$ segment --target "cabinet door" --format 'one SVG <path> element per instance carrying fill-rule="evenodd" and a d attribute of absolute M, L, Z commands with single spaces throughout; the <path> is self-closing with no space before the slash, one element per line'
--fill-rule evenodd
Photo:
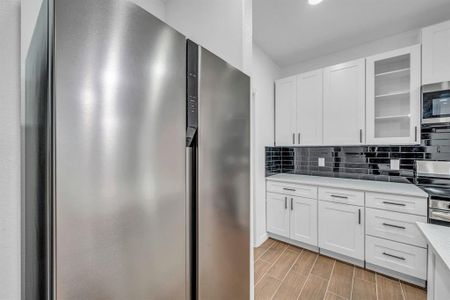
<path fill-rule="evenodd" d="M 367 58 L 366 63 L 366 141 L 369 144 L 416 144 L 420 143 L 420 51 L 420 45 L 409 47 L 388 52 Z"/>
<path fill-rule="evenodd" d="M 364 211 L 362 207 L 328 202 L 323 201 L 319 201 L 319 247 L 337 253 L 360 260 L 364 260 Z"/>
<path fill-rule="evenodd" d="M 290 197 L 291 202 L 290 205 L 291 209 L 290 222 L 290 238 L 297 241 L 312 245 L 317 246 L 317 200 L 300 197 Z"/>
<path fill-rule="evenodd" d="M 324 71 L 324 102 L 323 113 L 324 135 L 323 139 L 325 145 L 356 145 L 364 143 L 365 127 L 365 61 L 363 58 L 353 61 L 325 68 Z"/>
<path fill-rule="evenodd" d="M 323 118 L 322 114 L 323 100 L 323 81 L 322 70 L 318 70 L 307 73 L 300 74 L 297 79 L 297 144 L 304 145 L 322 145 L 322 122 Z"/>
<path fill-rule="evenodd" d="M 290 213 L 288 208 L 289 204 L 289 197 L 281 194 L 267 193 L 266 207 L 267 223 L 267 231 L 271 233 L 286 237 L 289 237 L 289 215 Z"/>
<path fill-rule="evenodd" d="M 450 81 L 450 21 L 441 23 L 422 29 L 422 80 L 423 84 L 438 83 L 436 82 Z"/>
<path fill-rule="evenodd" d="M 295 144 L 296 124 L 296 93 L 297 95 L 296 77 L 294 76 L 276 81 L 275 115 L 275 141 L 277 146 L 291 146 Z"/>

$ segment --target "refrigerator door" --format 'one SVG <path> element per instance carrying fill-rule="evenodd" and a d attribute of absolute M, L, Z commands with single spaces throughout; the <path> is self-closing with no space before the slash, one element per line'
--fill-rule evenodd
<path fill-rule="evenodd" d="M 55 0 L 55 52 L 54 83 L 56 158 L 56 228 L 56 299 L 184 299 L 186 282 L 185 269 L 186 238 L 185 225 L 185 37 L 136 5 L 120 0 Z"/>
<path fill-rule="evenodd" d="M 229 65 L 207 50 L 201 48 L 200 71 L 198 153 L 198 176 L 197 221 L 198 241 L 197 248 L 198 270 L 197 287 L 199 299 L 249 299 L 250 237 L 250 83 L 249 77 Z"/>

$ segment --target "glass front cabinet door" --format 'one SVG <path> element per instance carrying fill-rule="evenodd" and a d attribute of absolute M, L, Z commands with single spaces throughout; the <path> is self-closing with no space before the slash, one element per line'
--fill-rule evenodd
<path fill-rule="evenodd" d="M 420 66 L 420 45 L 413 46 L 384 53 L 366 58 L 366 144 L 394 144 L 398 145 L 407 144 L 420 144 Z"/>

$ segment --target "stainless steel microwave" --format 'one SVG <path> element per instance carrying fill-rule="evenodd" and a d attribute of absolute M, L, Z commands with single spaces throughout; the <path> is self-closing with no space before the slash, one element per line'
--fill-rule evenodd
<path fill-rule="evenodd" d="M 422 86 L 422 124 L 445 123 L 450 122 L 450 81 L 442 82 L 443 83 L 430 84 Z"/>

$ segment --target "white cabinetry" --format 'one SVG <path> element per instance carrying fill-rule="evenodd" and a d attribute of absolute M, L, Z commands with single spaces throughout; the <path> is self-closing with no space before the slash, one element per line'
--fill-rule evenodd
<path fill-rule="evenodd" d="M 267 231 L 284 237 L 289 237 L 289 216 L 290 212 L 288 208 L 288 196 L 281 194 L 267 193 L 267 203 L 266 207 L 267 211 Z"/>
<path fill-rule="evenodd" d="M 276 81 L 275 86 L 276 101 L 275 102 L 275 141 L 277 146 L 291 146 L 295 144 L 296 128 L 296 113 L 297 83 L 296 76 L 293 76 Z"/>
<path fill-rule="evenodd" d="M 323 128 L 324 134 L 323 139 L 325 145 L 356 145 L 364 143 L 365 127 L 365 59 L 360 59 L 326 68 L 324 70 L 324 89 Z"/>
<path fill-rule="evenodd" d="M 319 241 L 318 243 L 320 248 L 330 251 L 355 259 L 363 261 L 364 259 L 364 208 L 362 207 L 339 203 L 336 203 L 324 201 L 319 201 Z"/>
<path fill-rule="evenodd" d="M 448 81 L 450 81 L 450 21 L 441 23 L 427 27 L 422 30 L 422 83 L 427 84 Z"/>
<path fill-rule="evenodd" d="M 420 45 L 409 47 L 392 51 L 369 57 L 366 60 L 366 144 L 415 144 L 420 143 L 420 137 L 419 133 L 420 127 Z"/>
<path fill-rule="evenodd" d="M 322 69 L 300 74 L 297 79 L 297 145 L 322 145 L 322 125 L 323 121 L 322 114 L 322 105 L 323 101 L 322 97 L 323 91 L 323 82 Z"/>
<path fill-rule="evenodd" d="M 290 236 L 291 239 L 304 243 L 317 246 L 317 200 L 300 197 L 291 197 L 291 203 Z"/>
<path fill-rule="evenodd" d="M 450 286 L 449 281 L 450 275 L 450 271 L 440 257 L 436 254 L 432 248 L 430 248 L 428 259 L 428 278 L 427 295 L 427 299 L 431 300 L 450 299 Z"/>
<path fill-rule="evenodd" d="M 267 211 L 267 231 L 278 236 L 283 237 L 312 246 L 317 247 L 317 187 L 302 185 L 297 185 L 286 183 L 273 182 L 267 181 L 267 203 L 266 207 Z"/>

